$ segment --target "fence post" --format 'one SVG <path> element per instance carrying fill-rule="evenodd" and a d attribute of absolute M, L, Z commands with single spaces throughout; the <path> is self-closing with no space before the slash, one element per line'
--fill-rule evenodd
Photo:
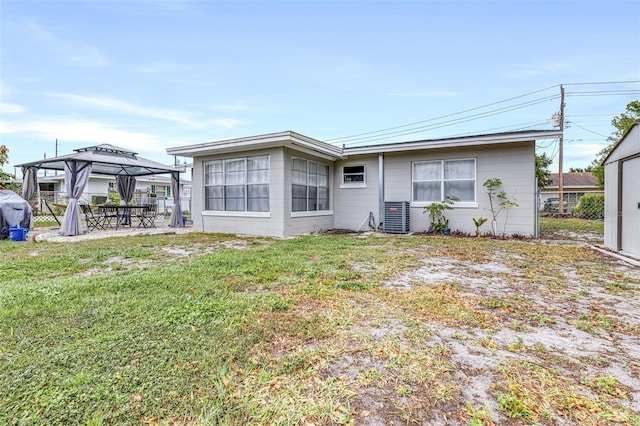
<path fill-rule="evenodd" d="M 540 214 L 539 203 L 540 197 L 538 183 L 538 179 L 536 176 L 534 179 L 534 210 L 535 216 L 534 214 L 535 220 L 534 219 L 535 226 L 534 237 L 539 240 L 540 236 Z"/>

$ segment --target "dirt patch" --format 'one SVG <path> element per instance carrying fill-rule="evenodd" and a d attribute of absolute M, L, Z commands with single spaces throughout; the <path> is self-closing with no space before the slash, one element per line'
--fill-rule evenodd
<path fill-rule="evenodd" d="M 578 425 L 585 424 L 640 424 L 640 272 L 623 263 L 573 248 L 564 254 L 562 245 L 537 246 L 524 241 L 519 253 L 499 252 L 488 262 L 468 263 L 456 258 L 429 254 L 419 260 L 422 265 L 383 283 L 386 290 L 385 323 L 358 322 L 350 331 L 364 337 L 356 352 L 331 361 L 323 374 L 341 376 L 353 382 L 354 395 L 350 402 L 355 422 L 363 425 L 402 424 L 433 424 L 464 425 L 473 420 L 478 424 L 515 424 L 532 423 Z M 493 319 L 475 327 L 462 316 L 453 315 L 445 322 L 435 313 L 444 306 L 422 304 L 421 299 L 431 288 L 436 295 L 444 289 L 455 292 L 464 303 L 459 308 L 484 312 Z M 442 354 L 424 362 L 447 364 L 440 378 L 427 385 L 400 367 L 405 352 L 415 357 L 441 347 Z M 544 253 L 528 254 L 528 245 L 533 251 L 548 250 L 552 256 L 568 256 L 565 262 L 545 261 Z M 366 273 L 373 269 L 368 263 L 353 264 L 353 270 Z M 380 342 L 394 341 L 393 348 L 381 349 Z M 399 307 L 387 301 L 403 300 Z M 377 306 L 375 316 L 380 316 L 382 308 Z M 416 328 L 429 331 L 417 334 Z M 412 256 L 420 253 L 413 247 Z M 476 306 L 469 305 L 475 299 Z"/>

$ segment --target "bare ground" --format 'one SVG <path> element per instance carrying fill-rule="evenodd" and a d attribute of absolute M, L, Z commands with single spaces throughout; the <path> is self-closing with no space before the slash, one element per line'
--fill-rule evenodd
<path fill-rule="evenodd" d="M 497 252 L 490 261 L 476 263 L 431 253 L 426 249 L 419 267 L 389 279 L 378 293 L 378 298 L 361 302 L 350 327 L 345 327 L 341 336 L 346 340 L 341 353 L 322 370 L 323 377 L 334 377 L 348 382 L 353 394 L 350 403 L 353 423 L 364 425 L 416 424 L 435 425 L 494 424 L 548 424 L 571 425 L 594 424 L 640 424 L 640 270 L 582 247 L 558 245 L 557 251 L 578 251 L 576 259 L 557 265 L 555 259 L 546 264 L 526 264 L 530 259 L 515 253 Z M 434 291 L 439 299 L 431 308 L 426 308 Z M 522 242 L 523 250 L 535 249 L 537 243 Z M 452 304 L 455 313 L 434 313 Z M 356 264 L 354 270 L 367 270 L 371 265 Z"/>

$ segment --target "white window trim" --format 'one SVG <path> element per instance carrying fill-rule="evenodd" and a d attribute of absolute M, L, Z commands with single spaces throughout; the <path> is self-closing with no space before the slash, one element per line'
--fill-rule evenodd
<path fill-rule="evenodd" d="M 252 218 L 263 217 L 267 218 L 271 217 L 270 212 L 264 212 L 242 211 L 225 211 L 205 210 L 200 213 L 204 216 L 231 217 L 254 217 Z"/>
<path fill-rule="evenodd" d="M 331 216 L 334 214 L 333 210 L 321 210 L 317 211 L 309 211 L 291 212 L 291 218 L 300 217 L 324 216 Z"/>
<path fill-rule="evenodd" d="M 366 164 L 350 164 L 348 165 L 344 165 L 341 167 L 342 171 L 341 176 L 341 181 L 340 188 L 366 188 L 367 186 L 366 181 L 367 183 L 367 175 Z M 344 167 L 357 167 L 362 165 L 363 169 L 363 182 L 345 183 L 344 180 Z"/>
<path fill-rule="evenodd" d="M 414 181 L 413 178 L 414 164 L 419 163 L 436 162 L 440 162 L 441 166 L 441 176 L 440 183 L 444 182 L 444 161 L 453 161 L 474 160 L 474 195 L 475 201 L 462 201 L 454 202 L 452 207 L 457 208 L 478 208 L 479 204 L 477 198 L 477 158 L 449 158 L 451 159 L 431 160 L 427 160 L 415 161 L 411 163 L 411 196 L 412 200 L 410 204 L 411 207 L 424 207 L 440 201 L 416 201 L 413 199 L 414 195 L 413 188 Z M 441 202 L 444 197 L 443 191 L 445 186 L 441 185 Z"/>
<path fill-rule="evenodd" d="M 478 208 L 479 204 L 476 202 L 453 202 L 455 203 L 451 206 L 454 208 Z M 410 203 L 410 207 L 425 207 L 430 205 L 434 203 L 435 202 L 415 202 L 415 201 Z"/>
<path fill-rule="evenodd" d="M 245 164 L 245 178 L 248 171 L 247 166 L 248 158 L 266 156 L 268 160 L 269 182 L 267 183 L 269 186 L 269 211 L 265 212 L 255 212 L 246 210 L 242 211 L 220 210 L 207 210 L 203 211 L 203 215 L 214 216 L 214 215 L 221 216 L 234 216 L 257 217 L 269 217 L 271 206 L 271 159 L 269 154 L 264 155 L 259 155 L 239 157 L 214 159 L 215 160 L 207 160 L 202 163 L 204 168 L 207 162 L 216 161 L 221 161 L 223 164 L 223 177 L 225 173 L 225 161 L 231 161 L 244 160 Z M 204 184 L 203 187 L 206 195 L 206 186 L 218 186 L 227 187 L 226 182 L 221 185 L 210 185 Z M 248 208 L 248 191 L 245 191 L 245 208 Z M 253 184 L 246 183 L 242 184 L 246 187 Z M 206 169 L 203 173 L 206 179 Z M 260 215 L 254 215 L 254 213 L 258 213 Z M 223 205 L 225 201 L 223 197 Z"/>
<path fill-rule="evenodd" d="M 311 160 L 301 157 L 291 156 L 291 165 L 293 165 L 293 160 L 296 159 L 306 161 L 308 166 L 308 162 L 313 162 L 317 164 L 323 165 L 328 167 L 328 176 L 327 174 L 328 183 L 327 188 L 329 192 L 329 204 L 331 207 L 333 202 L 332 195 L 332 165 L 324 163 L 315 160 Z M 334 210 L 330 209 L 331 210 L 315 210 L 309 211 L 309 210 L 292 212 L 292 217 L 313 216 L 332 215 Z M 308 186 L 308 171 L 307 174 L 307 188 Z"/>

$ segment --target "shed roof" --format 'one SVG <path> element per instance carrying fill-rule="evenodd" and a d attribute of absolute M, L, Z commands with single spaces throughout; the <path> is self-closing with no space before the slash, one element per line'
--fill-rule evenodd
<path fill-rule="evenodd" d="M 137 153 L 108 144 L 101 144 L 93 146 L 75 149 L 73 154 L 70 154 L 21 164 L 17 167 L 36 167 L 41 169 L 54 170 L 60 170 L 64 171 L 65 162 L 74 160 L 79 161 L 83 161 L 92 163 L 91 174 L 114 175 L 124 175 L 139 176 L 170 173 L 175 172 L 181 172 L 181 169 L 139 157 Z"/>
<path fill-rule="evenodd" d="M 625 133 L 622 137 L 614 146 L 607 156 L 603 160 L 601 164 L 605 165 L 613 161 L 619 160 L 629 154 L 629 152 L 621 153 L 617 151 L 622 150 L 622 145 L 626 143 L 627 139 L 632 139 L 635 135 L 635 140 L 637 147 L 630 147 L 629 150 L 633 153 L 637 153 L 640 149 L 640 137 L 636 133 L 640 125 L 640 122 L 634 122 L 631 126 Z"/>

